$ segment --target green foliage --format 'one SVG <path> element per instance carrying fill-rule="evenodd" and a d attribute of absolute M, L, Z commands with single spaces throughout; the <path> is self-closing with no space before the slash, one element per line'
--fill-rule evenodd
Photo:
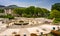
<path fill-rule="evenodd" d="M 50 18 L 55 18 L 53 22 L 54 23 L 59 23 L 60 21 L 60 3 L 55 3 L 54 5 L 53 3 L 50 14 Z"/>
<path fill-rule="evenodd" d="M 31 6 L 25 9 L 25 12 L 28 16 L 28 14 L 32 16 L 33 16 L 35 11 L 35 7 L 33 6 Z"/>
<path fill-rule="evenodd" d="M 50 13 L 47 9 L 37 7 L 31 6 L 27 8 L 15 8 L 14 11 L 15 14 L 19 14 L 20 16 L 27 17 L 45 17 L 49 16 L 49 12 Z"/>
<path fill-rule="evenodd" d="M 11 19 L 15 19 L 13 18 L 15 17 L 10 14 L 9 14 L 4 17 Z"/>
<path fill-rule="evenodd" d="M 44 17 L 48 17 L 50 15 L 50 11 L 46 10 L 48 9 L 42 8 L 43 14 L 42 12 L 43 16 Z"/>
<path fill-rule="evenodd" d="M 56 10 L 52 10 L 50 14 L 51 17 L 54 18 L 60 18 L 60 11 Z"/>
<path fill-rule="evenodd" d="M 60 3 L 56 3 L 52 5 L 52 10 L 56 10 L 60 11 Z"/>
<path fill-rule="evenodd" d="M 4 13 L 4 9 L 0 9 L 0 13 Z"/>
<path fill-rule="evenodd" d="M 12 11 L 14 11 L 14 13 L 19 14 L 21 17 L 24 11 L 24 9 L 23 8 L 19 9 L 21 8 L 16 8 Z"/>
<path fill-rule="evenodd" d="M 43 12 L 41 8 L 37 7 L 35 10 L 35 16 L 42 17 L 42 14 Z"/>
<path fill-rule="evenodd" d="M 52 22 L 56 23 L 59 23 L 60 22 L 60 18 L 54 18 L 56 19 Z"/>
<path fill-rule="evenodd" d="M 14 16 L 13 16 L 9 14 L 7 15 L 6 15 L 2 16 L 4 15 L 0 16 L 0 18 L 5 18 L 14 19 Z"/>

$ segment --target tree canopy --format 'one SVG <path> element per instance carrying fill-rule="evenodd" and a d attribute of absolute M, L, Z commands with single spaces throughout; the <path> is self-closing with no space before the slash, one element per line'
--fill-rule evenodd
<path fill-rule="evenodd" d="M 52 15 L 49 15 L 53 18 L 60 18 L 60 11 L 56 10 L 52 10 L 50 14 Z"/>
<path fill-rule="evenodd" d="M 60 11 L 60 3 L 55 3 L 54 5 L 53 3 L 51 10 L 55 10 L 53 9 Z"/>
<path fill-rule="evenodd" d="M 47 17 L 49 15 L 50 11 L 44 8 L 34 7 L 36 6 L 29 6 L 31 7 L 23 8 L 15 8 L 14 11 L 15 14 L 19 14 L 20 16 L 31 17 Z"/>
<path fill-rule="evenodd" d="M 53 4 L 51 9 L 50 16 L 51 17 L 56 19 L 52 22 L 57 23 L 59 23 L 60 21 L 60 3 L 57 3 Z"/>

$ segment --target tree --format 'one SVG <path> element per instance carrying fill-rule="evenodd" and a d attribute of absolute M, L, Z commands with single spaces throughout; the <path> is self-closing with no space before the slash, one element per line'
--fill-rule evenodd
<path fill-rule="evenodd" d="M 50 12 L 46 9 L 37 7 L 31 6 L 30 7 L 24 8 L 16 8 L 14 9 L 14 13 L 15 13 L 21 16 L 30 17 L 47 17 L 48 16 Z"/>
<path fill-rule="evenodd" d="M 42 11 L 41 8 L 37 7 L 35 10 L 35 15 L 39 17 L 43 16 L 42 15 Z"/>
<path fill-rule="evenodd" d="M 37 7 L 35 11 L 36 14 L 41 17 L 48 17 L 50 13 L 50 11 L 44 8 L 41 8 Z"/>
<path fill-rule="evenodd" d="M 50 11 L 44 8 L 42 8 L 42 13 L 43 17 L 48 17 L 50 15 Z"/>
<path fill-rule="evenodd" d="M 54 18 L 60 18 L 60 11 L 56 10 L 52 10 L 50 14 L 51 17 Z"/>
<path fill-rule="evenodd" d="M 31 7 L 27 7 L 25 10 L 25 16 L 29 17 L 33 17 L 34 16 L 35 8 L 34 6 L 29 6 Z"/>
<path fill-rule="evenodd" d="M 33 6 L 31 6 L 26 9 L 26 13 L 29 14 L 33 16 L 35 9 L 35 7 Z"/>
<path fill-rule="evenodd" d="M 53 23 L 59 23 L 60 21 L 60 11 L 56 10 L 52 10 L 50 14 L 51 17 L 56 19 L 53 20 Z"/>
<path fill-rule="evenodd" d="M 22 16 L 22 15 L 24 11 L 24 9 L 22 8 L 16 8 L 12 11 L 15 11 L 13 12 L 19 15 Z"/>
<path fill-rule="evenodd" d="M 51 9 L 50 16 L 51 18 L 55 18 L 53 22 L 55 23 L 59 23 L 60 21 L 60 3 L 56 3 L 54 4 L 53 4 Z"/>
<path fill-rule="evenodd" d="M 55 3 L 54 5 L 53 3 L 51 10 L 56 10 L 60 11 L 60 3 Z"/>

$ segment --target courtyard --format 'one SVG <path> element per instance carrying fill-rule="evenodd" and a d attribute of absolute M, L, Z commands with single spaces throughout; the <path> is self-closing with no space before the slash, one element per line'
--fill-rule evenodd
<path fill-rule="evenodd" d="M 44 22 L 41 21 L 45 20 L 45 21 L 49 19 L 42 19 L 42 18 L 38 18 L 38 20 L 36 18 L 31 20 L 31 18 L 29 19 L 28 18 L 26 19 L 26 18 L 22 19 L 20 18 L 22 21 L 27 22 L 28 21 L 28 24 L 27 25 L 23 25 L 23 23 L 20 22 L 22 25 L 15 25 L 15 23 L 19 22 L 19 20 L 14 21 L 13 20 L 11 22 L 9 22 L 9 25 L 8 24 L 5 24 L 6 25 L 2 24 L 2 21 L 0 23 L 1 26 L 0 26 L 0 36 L 13 36 L 17 34 L 21 36 L 27 35 L 26 36 L 32 36 L 32 34 L 36 34 L 38 36 L 43 34 L 45 36 L 47 35 L 47 36 L 50 36 L 51 35 L 50 32 L 51 32 L 51 30 L 53 30 L 53 27 L 55 27 L 55 30 L 58 30 L 58 26 L 60 28 L 60 25 L 53 25 L 50 23 L 48 24 L 48 23 L 46 23 L 44 24 Z M 53 20 L 49 20 L 49 22 Z M 42 23 L 39 23 L 39 22 L 42 22 Z M 25 20 L 27 20 L 25 21 Z M 37 21 L 39 21 L 37 22 Z M 24 20 L 25 19 L 25 20 Z M 28 19 L 28 20 L 27 19 Z M 7 27 L 8 26 L 8 27 Z"/>

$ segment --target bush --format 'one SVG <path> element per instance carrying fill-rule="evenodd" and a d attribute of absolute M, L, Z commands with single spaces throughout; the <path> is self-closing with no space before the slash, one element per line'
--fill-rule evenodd
<path fill-rule="evenodd" d="M 13 16 L 9 14 L 5 16 L 7 17 L 5 18 L 14 19 L 14 16 Z"/>
<path fill-rule="evenodd" d="M 59 23 L 60 22 L 60 18 L 54 18 L 56 19 L 52 22 L 56 23 Z"/>
<path fill-rule="evenodd" d="M 0 9 L 0 13 L 4 13 L 4 9 Z"/>
<path fill-rule="evenodd" d="M 23 17 L 27 17 L 28 18 L 32 17 L 32 16 L 28 14 L 24 14 Z"/>
<path fill-rule="evenodd" d="M 0 18 L 5 18 L 14 19 L 14 16 L 13 16 L 9 14 L 8 15 L 4 15 L 0 16 Z"/>

